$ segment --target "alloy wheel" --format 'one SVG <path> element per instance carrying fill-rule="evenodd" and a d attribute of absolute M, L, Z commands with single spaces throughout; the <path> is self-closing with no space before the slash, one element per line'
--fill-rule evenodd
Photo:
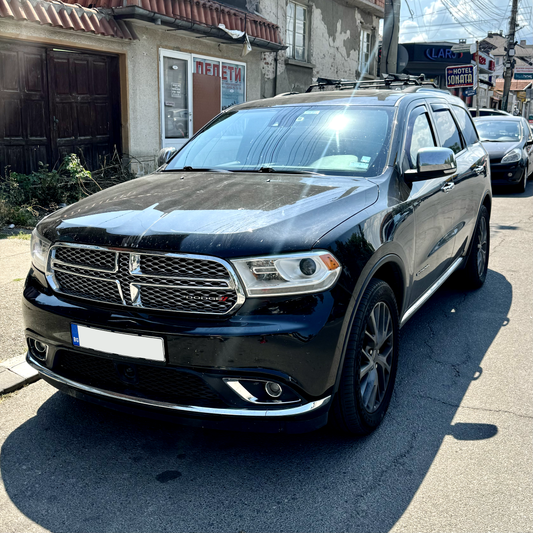
<path fill-rule="evenodd" d="M 374 307 L 368 317 L 364 334 L 359 380 L 362 403 L 367 412 L 372 413 L 378 409 L 384 397 L 388 387 L 390 378 L 394 348 L 393 322 L 390 310 L 386 303 L 378 302 Z"/>

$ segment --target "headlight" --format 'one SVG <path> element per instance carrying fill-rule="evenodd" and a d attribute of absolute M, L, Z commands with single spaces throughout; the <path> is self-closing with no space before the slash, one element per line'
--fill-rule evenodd
<path fill-rule="evenodd" d="M 32 262 L 35 267 L 40 271 L 45 272 L 46 268 L 46 264 L 48 253 L 51 243 L 39 235 L 36 228 L 34 229 L 31 236 L 31 243 L 30 245 Z"/>
<path fill-rule="evenodd" d="M 504 163 L 511 163 L 520 161 L 522 154 L 521 150 L 519 148 L 515 148 L 507 153 L 502 159 L 501 162 Z"/>
<path fill-rule="evenodd" d="M 320 292 L 329 289 L 334 285 L 341 273 L 341 266 L 332 254 L 324 251 L 240 259 L 232 261 L 238 272 L 245 286 L 248 297 L 295 295 Z"/>

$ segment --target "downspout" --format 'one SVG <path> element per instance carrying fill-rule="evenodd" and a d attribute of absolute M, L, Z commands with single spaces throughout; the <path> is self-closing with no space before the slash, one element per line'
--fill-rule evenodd
<path fill-rule="evenodd" d="M 274 87 L 274 96 L 278 95 L 277 94 L 277 90 L 278 72 L 278 50 L 276 50 L 275 57 L 275 68 Z"/>

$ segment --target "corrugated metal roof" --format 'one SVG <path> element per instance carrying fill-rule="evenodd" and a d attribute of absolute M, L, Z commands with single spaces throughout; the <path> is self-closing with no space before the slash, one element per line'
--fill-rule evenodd
<path fill-rule="evenodd" d="M 120 14 L 120 9 L 135 6 L 151 12 L 186 21 L 209 26 L 218 27 L 222 22 L 228 30 L 245 31 L 248 35 L 274 43 L 281 43 L 280 27 L 260 16 L 233 8 L 212 0 L 78 0 L 82 5 L 100 8 L 113 8 L 116 14 Z"/>
<path fill-rule="evenodd" d="M 82 31 L 104 36 L 128 40 L 139 40 L 129 23 L 122 21 L 117 21 L 96 9 L 89 8 L 76 3 L 67 3 L 60 0 L 0 0 L 0 18 L 6 18 L 21 21 L 27 21 L 49 26 L 78 31 Z"/>

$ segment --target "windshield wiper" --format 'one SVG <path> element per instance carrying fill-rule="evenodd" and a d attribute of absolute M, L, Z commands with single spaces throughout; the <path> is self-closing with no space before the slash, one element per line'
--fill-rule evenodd
<path fill-rule="evenodd" d="M 177 168 L 165 169 L 164 172 L 222 172 L 224 173 L 229 172 L 233 172 L 233 171 L 225 169 L 209 168 L 195 168 L 190 166 L 186 166 L 182 168 Z"/>
<path fill-rule="evenodd" d="M 245 169 L 235 170 L 232 172 L 261 173 L 271 173 L 294 174 L 304 174 L 309 175 L 313 174 L 316 175 L 321 173 L 313 171 L 297 170 L 280 169 L 276 169 L 272 167 L 262 167 L 259 169 Z"/>

